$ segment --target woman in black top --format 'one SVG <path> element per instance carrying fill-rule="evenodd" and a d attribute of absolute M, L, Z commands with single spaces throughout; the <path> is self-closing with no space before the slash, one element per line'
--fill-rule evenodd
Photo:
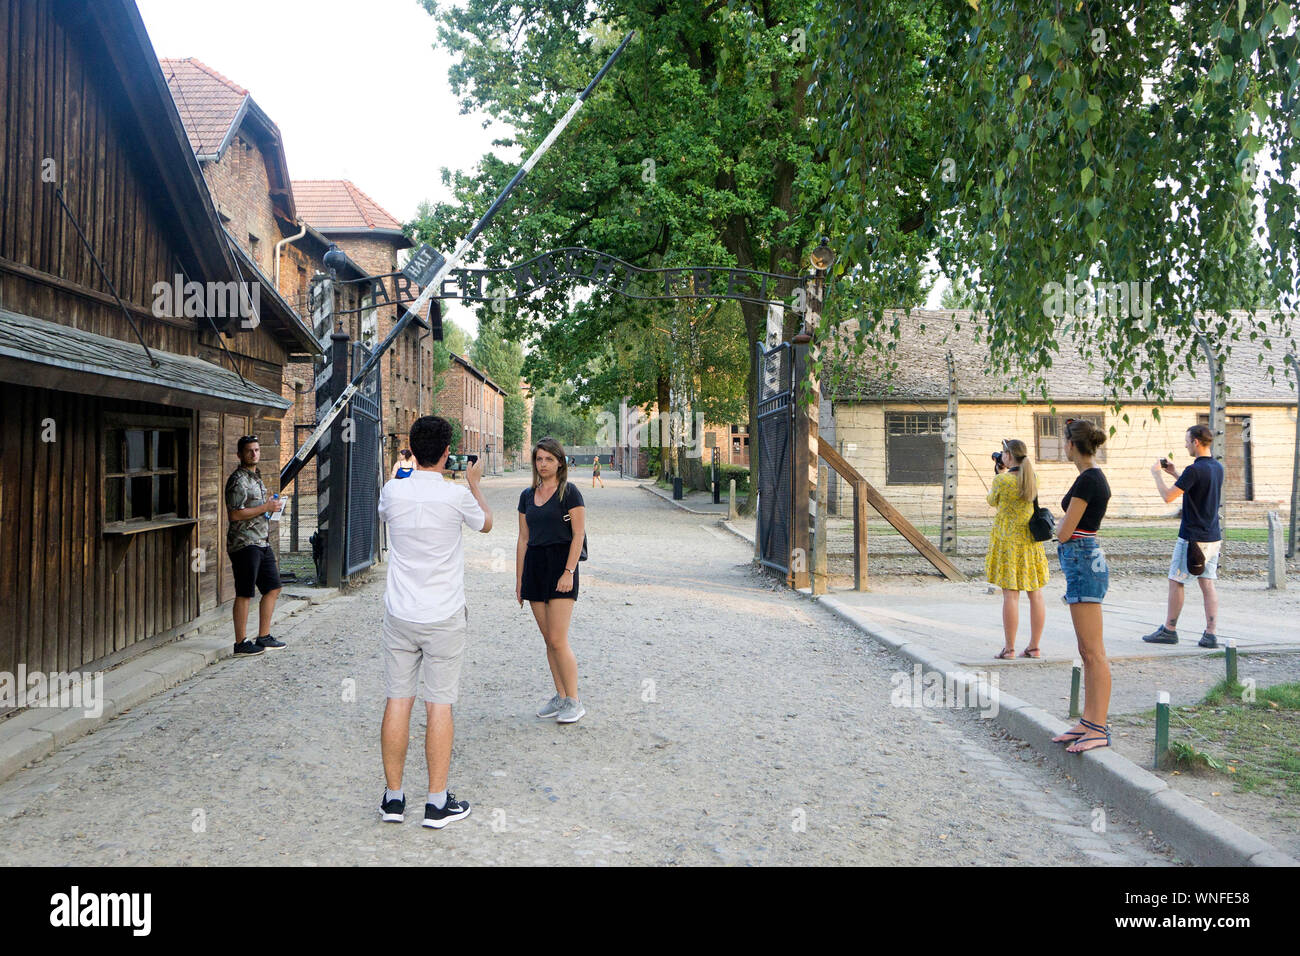
<path fill-rule="evenodd" d="M 1094 463 L 1095 450 L 1106 441 L 1106 432 L 1089 422 L 1070 419 L 1066 423 L 1065 440 L 1067 456 L 1080 473 L 1061 503 L 1065 516 L 1058 528 L 1058 556 L 1066 582 L 1065 600 L 1069 606 L 1084 670 L 1085 699 L 1082 719 L 1070 730 L 1054 738 L 1054 742 L 1067 743 L 1068 752 L 1075 753 L 1110 745 L 1110 730 L 1107 721 L 1111 684 L 1110 670 L 1103 643 L 1102 601 L 1108 588 L 1108 569 L 1104 553 L 1097 542 L 1097 536 L 1111 493 L 1104 474 Z"/>
<path fill-rule="evenodd" d="M 519 533 L 516 555 L 516 597 L 520 604 L 528 600 L 546 645 L 547 657 L 556 693 L 538 712 L 539 717 L 556 717 L 557 722 L 572 723 L 586 713 L 578 698 L 577 660 L 568 642 L 568 633 L 579 589 L 578 566 L 585 531 L 585 507 L 580 491 L 567 480 L 568 460 L 559 442 L 549 436 L 538 441 L 532 452 L 533 484 L 521 493 L 519 504 Z"/>

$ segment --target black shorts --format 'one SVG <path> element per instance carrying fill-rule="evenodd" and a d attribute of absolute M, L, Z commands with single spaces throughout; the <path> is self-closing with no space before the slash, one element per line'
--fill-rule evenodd
<path fill-rule="evenodd" d="M 556 586 L 564 572 L 571 544 L 563 542 L 549 545 L 529 545 L 525 552 L 520 593 L 523 600 L 546 602 L 554 598 L 576 599 L 579 591 L 579 571 L 575 570 L 573 574 L 572 590 L 568 592 L 557 592 Z"/>
<path fill-rule="evenodd" d="M 273 590 L 279 590 L 282 586 L 274 553 L 269 546 L 259 546 L 249 545 L 229 553 L 235 584 L 236 597 L 249 598 L 255 597 L 255 587 L 264 595 Z"/>

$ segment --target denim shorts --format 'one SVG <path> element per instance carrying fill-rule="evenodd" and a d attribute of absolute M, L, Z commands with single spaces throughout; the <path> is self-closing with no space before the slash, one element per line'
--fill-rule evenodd
<path fill-rule="evenodd" d="M 1058 545 L 1057 552 L 1061 568 L 1066 581 L 1065 601 L 1069 604 L 1082 603 L 1101 603 L 1108 589 L 1109 572 L 1104 552 L 1095 538 L 1075 538 Z"/>

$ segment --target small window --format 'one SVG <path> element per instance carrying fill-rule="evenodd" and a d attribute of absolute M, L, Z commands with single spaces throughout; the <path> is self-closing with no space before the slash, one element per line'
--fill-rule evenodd
<path fill-rule="evenodd" d="M 188 439 L 188 431 L 179 429 L 111 428 L 106 431 L 104 462 L 105 524 L 141 522 L 170 517 L 182 517 L 185 484 L 181 464 Z"/>
<path fill-rule="evenodd" d="M 940 413 L 886 413 L 886 484 L 942 484 L 944 453 L 943 428 L 944 414 Z"/>
<path fill-rule="evenodd" d="M 1035 461 L 1040 462 L 1067 462 L 1064 437 L 1066 421 L 1070 419 L 1080 419 L 1088 421 L 1105 430 L 1105 413 L 1064 412 L 1055 415 L 1043 413 L 1035 413 L 1035 430 L 1036 438 Z M 1103 444 L 1096 454 L 1095 461 L 1102 462 L 1106 461 L 1106 448 Z"/>

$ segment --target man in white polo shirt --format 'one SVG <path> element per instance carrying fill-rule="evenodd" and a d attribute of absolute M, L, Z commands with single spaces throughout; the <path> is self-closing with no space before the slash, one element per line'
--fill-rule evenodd
<path fill-rule="evenodd" d="M 417 467 L 407 480 L 388 480 L 381 492 L 378 511 L 388 528 L 389 548 L 382 640 L 387 699 L 380 740 L 387 787 L 380 804 L 383 822 L 404 822 L 405 801 L 402 780 L 409 736 L 409 722 L 417 685 L 422 676 L 427 715 L 426 755 L 430 783 L 423 826 L 439 829 L 470 814 L 470 806 L 446 790 L 454 729 L 451 706 L 457 699 L 462 656 L 466 640 L 467 624 L 461 525 L 486 534 L 492 528 L 492 514 L 481 492 L 482 463 L 476 461 L 466 470 L 467 488 L 444 478 L 453 430 L 448 421 L 428 415 L 413 422 L 408 439 Z"/>

